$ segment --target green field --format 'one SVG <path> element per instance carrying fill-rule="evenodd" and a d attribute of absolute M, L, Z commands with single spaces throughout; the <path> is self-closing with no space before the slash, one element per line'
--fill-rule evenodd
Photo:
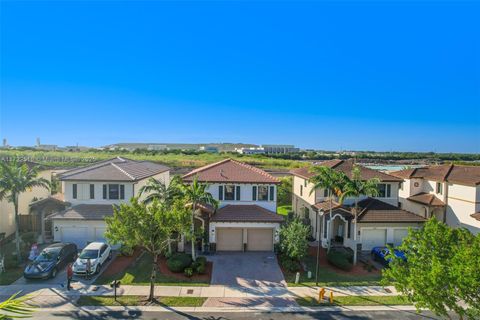
<path fill-rule="evenodd" d="M 0 150 L 0 159 L 5 158 L 17 158 L 37 162 L 46 165 L 50 165 L 56 167 L 73 167 L 90 164 L 94 162 L 119 156 L 135 160 L 147 160 L 161 163 L 174 168 L 192 168 L 201 166 L 228 158 L 233 158 L 252 165 L 264 168 L 273 169 L 280 169 L 287 170 L 293 168 L 304 166 L 302 162 L 294 160 L 272 158 L 262 155 L 243 155 L 236 153 L 200 153 L 196 154 L 184 153 L 140 153 L 124 151 L 113 152 L 109 151 L 83 152 L 41 151 L 27 150 L 23 151 L 19 150 Z"/>

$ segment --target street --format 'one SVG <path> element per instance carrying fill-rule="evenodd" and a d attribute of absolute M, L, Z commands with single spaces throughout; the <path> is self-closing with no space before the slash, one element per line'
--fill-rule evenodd
<path fill-rule="evenodd" d="M 424 312 L 421 315 L 411 311 L 326 311 L 303 313 L 280 313 L 258 312 L 216 312 L 212 313 L 186 312 L 175 311 L 169 312 L 157 312 L 131 311 L 125 312 L 119 311 L 115 312 L 93 311 L 81 311 L 36 312 L 34 318 L 46 320 L 55 319 L 134 319 L 183 320 L 187 319 L 192 320 L 239 320 L 254 319 L 258 320 L 283 319 L 307 320 L 312 319 L 354 319 L 358 320 L 375 319 L 401 320 L 414 319 L 441 319 L 436 317 L 430 312 Z"/>

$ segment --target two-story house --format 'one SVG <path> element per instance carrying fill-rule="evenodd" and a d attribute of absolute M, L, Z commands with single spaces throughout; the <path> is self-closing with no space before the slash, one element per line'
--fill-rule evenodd
<path fill-rule="evenodd" d="M 475 234 L 480 233 L 480 167 L 476 166 L 465 166 L 449 164 L 450 165 L 442 165 L 408 169 L 392 172 L 391 174 L 404 180 L 399 190 L 399 198 L 402 208 L 416 213 L 426 218 L 435 217 L 453 227 L 465 227 Z"/>
<path fill-rule="evenodd" d="M 80 249 L 94 241 L 104 241 L 104 233 L 106 229 L 105 217 L 113 215 L 113 206 L 129 201 L 132 196 L 139 196 L 139 191 L 147 182 L 150 177 L 168 184 L 170 180 L 169 167 L 146 161 L 136 161 L 118 157 L 106 160 L 87 166 L 67 171 L 59 176 L 65 201 L 69 206 L 63 211 L 50 215 L 47 219 L 51 222 L 54 241 L 69 242 L 77 244 Z"/>
<path fill-rule="evenodd" d="M 357 199 L 347 198 L 342 204 L 338 203 L 338 198 L 330 199 L 327 190 L 321 189 L 312 190 L 315 186 L 308 180 L 315 175 L 306 167 L 292 170 L 293 180 L 293 201 L 292 206 L 295 213 L 311 225 L 311 235 L 325 247 L 330 244 L 348 247 L 354 250 L 359 247 L 363 250 L 369 250 L 376 246 L 383 246 L 388 243 L 399 245 L 407 234 L 409 227 L 419 228 L 426 219 L 423 217 L 398 207 L 398 190 L 402 179 L 385 173 L 362 166 L 350 160 L 333 160 L 321 162 L 318 166 L 325 166 L 342 172 L 351 178 L 353 166 L 359 167 L 360 177 L 365 180 L 373 178 L 379 179 L 378 190 L 378 196 L 373 198 L 362 196 Z M 358 206 L 356 224 L 355 219 L 354 205 L 356 199 Z M 332 216 L 330 216 L 330 208 L 332 208 Z"/>
<path fill-rule="evenodd" d="M 277 187 L 279 180 L 259 168 L 231 159 L 225 160 L 196 169 L 183 176 L 183 182 L 190 183 L 196 178 L 199 182 L 208 184 L 208 191 L 220 203 L 217 210 L 204 205 L 196 218 L 198 227 L 203 229 L 212 249 L 218 251 L 272 251 L 279 238 L 280 225 L 283 220 L 282 216 L 276 213 L 277 205 Z"/>

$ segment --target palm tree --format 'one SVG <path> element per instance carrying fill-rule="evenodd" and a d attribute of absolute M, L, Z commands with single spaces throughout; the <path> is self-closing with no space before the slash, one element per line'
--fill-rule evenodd
<path fill-rule="evenodd" d="M 181 180 L 179 176 L 175 176 L 170 182 L 168 186 L 163 182 L 152 178 L 148 180 L 147 184 L 141 187 L 139 191 L 139 195 L 146 195 L 146 196 L 143 202 L 147 204 L 151 203 L 156 198 L 160 203 L 164 203 L 167 205 L 171 205 L 173 201 L 181 196 Z"/>
<path fill-rule="evenodd" d="M 30 317 L 34 310 L 33 307 L 26 304 L 26 301 L 30 299 L 29 296 L 17 297 L 21 292 L 17 292 L 10 297 L 6 300 L 0 303 L 0 319 L 6 319 L 25 318 Z"/>
<path fill-rule="evenodd" d="M 184 184 L 182 188 L 183 196 L 185 201 L 192 211 L 191 218 L 191 224 L 190 228 L 191 234 L 191 243 L 192 257 L 193 261 L 196 261 L 195 248 L 194 223 L 194 219 L 196 212 L 198 204 L 207 204 L 212 205 L 215 207 L 217 206 L 217 202 L 210 193 L 206 190 L 209 185 L 199 183 L 197 177 L 195 177 L 192 183 Z"/>
<path fill-rule="evenodd" d="M 310 192 L 310 195 L 318 189 L 326 189 L 328 192 L 328 198 L 330 202 L 329 209 L 329 217 L 331 218 L 332 214 L 333 198 L 342 194 L 343 187 L 346 181 L 346 177 L 344 173 L 325 166 L 316 166 L 311 169 L 315 175 L 309 179 L 309 182 L 314 184 L 314 185 Z M 327 227 L 327 250 L 329 251 L 331 247 L 329 237 L 330 239 L 330 231 Z"/>
<path fill-rule="evenodd" d="M 353 197 L 355 202 L 354 207 L 354 241 L 356 241 L 356 237 L 357 233 L 356 228 L 358 212 L 358 198 L 363 195 L 364 196 L 371 196 L 373 197 L 378 195 L 378 185 L 380 182 L 380 180 L 376 178 L 366 180 L 362 180 L 361 177 L 360 170 L 358 166 L 354 166 L 352 170 L 352 174 L 351 178 L 346 177 L 346 182 L 343 190 L 339 198 L 340 203 L 343 203 L 344 199 L 348 197 Z M 354 263 L 356 263 L 357 257 L 355 249 L 354 252 Z"/>
<path fill-rule="evenodd" d="M 19 198 L 20 194 L 25 192 L 35 187 L 39 187 L 49 189 L 50 187 L 50 182 L 43 178 L 38 178 L 38 167 L 33 167 L 29 168 L 25 163 L 21 164 L 15 160 L 8 162 L 0 162 L 0 201 L 7 198 L 7 201 L 13 203 L 15 218 L 15 228 L 16 248 L 18 263 L 21 263 L 22 258 L 20 250 L 19 227 L 19 218 L 18 214 Z"/>

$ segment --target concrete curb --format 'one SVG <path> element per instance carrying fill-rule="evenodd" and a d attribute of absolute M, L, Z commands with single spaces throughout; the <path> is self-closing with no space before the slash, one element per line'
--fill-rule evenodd
<path fill-rule="evenodd" d="M 314 307 L 172 307 L 150 306 L 127 306 L 123 307 L 119 306 L 90 306 L 74 307 L 70 306 L 66 307 L 50 308 L 41 308 L 42 312 L 74 311 L 76 312 L 81 311 L 90 312 L 88 311 L 105 312 L 195 312 L 199 313 L 210 312 L 236 313 L 241 312 L 281 313 L 300 313 L 323 312 L 367 311 L 416 311 L 415 307 L 410 305 L 398 306 L 336 306 Z"/>

